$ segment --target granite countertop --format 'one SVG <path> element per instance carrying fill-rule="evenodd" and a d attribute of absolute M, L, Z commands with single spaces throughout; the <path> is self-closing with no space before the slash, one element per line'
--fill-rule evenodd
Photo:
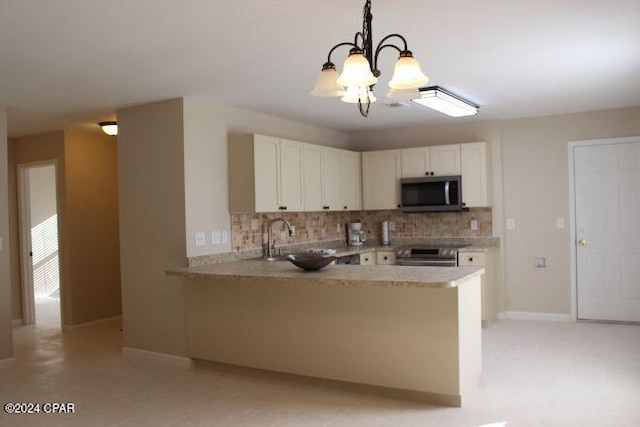
<path fill-rule="evenodd" d="M 302 280 L 306 283 L 321 284 L 337 284 L 349 286 L 384 286 L 429 288 L 433 289 L 444 288 L 452 288 L 463 284 L 466 280 L 484 273 L 484 268 L 467 266 L 463 267 L 415 267 L 388 265 L 367 266 L 363 265 L 330 265 L 321 270 L 314 272 L 305 272 L 287 261 L 266 261 L 259 258 L 239 261 L 191 267 L 169 269 L 166 275 L 200 279 L 223 278 L 232 278 L 242 280 L 252 280 L 259 279 L 264 282 L 279 282 L 293 280 Z M 361 249 L 372 251 L 369 247 Z"/>

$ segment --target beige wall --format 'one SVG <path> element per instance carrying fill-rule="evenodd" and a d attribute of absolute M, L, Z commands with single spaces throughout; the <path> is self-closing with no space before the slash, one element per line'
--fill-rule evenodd
<path fill-rule="evenodd" d="M 499 310 L 567 314 L 571 312 L 570 252 L 569 219 L 568 141 L 578 140 L 640 135 L 640 108 L 502 121 L 472 122 L 452 125 L 378 132 L 361 132 L 350 135 L 349 149 L 372 150 L 487 140 L 491 145 L 491 168 L 492 172 L 494 235 L 501 238 L 502 275 L 504 284 L 499 293 Z M 547 257 L 547 270 L 533 270 L 534 257 Z M 517 227 L 514 231 L 505 231 L 505 218 L 515 218 Z M 565 218 L 566 228 L 562 230 L 555 229 L 556 218 Z"/>
<path fill-rule="evenodd" d="M 112 138 L 96 133 L 73 131 L 58 131 L 49 133 L 11 140 L 12 162 L 14 177 L 17 165 L 53 161 L 57 169 L 57 186 L 61 298 L 64 325 L 75 325 L 120 315 L 121 311 L 119 273 L 117 209 L 116 144 Z M 16 236 L 11 246 L 13 283 L 13 319 L 21 319 L 20 254 L 18 240 L 17 191 L 14 179 L 11 191 L 11 222 L 12 236 Z"/>
<path fill-rule="evenodd" d="M 71 282 L 72 302 L 71 300 L 72 324 L 80 324 L 121 315 L 121 299 L 119 257 L 117 162 L 117 140 L 104 134 L 78 131 L 65 131 L 65 201 L 68 265 Z"/>
<path fill-rule="evenodd" d="M 196 98 L 184 98 L 184 141 L 187 253 L 188 257 L 231 251 L 231 237 L 226 244 L 211 244 L 211 231 L 230 231 L 230 217 L 228 209 L 228 177 L 227 136 L 231 133 L 257 133 L 317 144 L 346 148 L 348 139 L 346 134 L 257 113 L 218 105 L 208 100 Z M 195 232 L 205 232 L 206 246 L 195 247 Z"/>
<path fill-rule="evenodd" d="M 231 251 L 231 238 L 226 245 L 211 245 L 211 232 L 231 229 L 228 203 L 227 134 L 232 133 L 259 133 L 308 142 L 345 148 L 348 140 L 345 134 L 260 114 L 222 106 L 203 99 L 187 98 L 171 100 L 119 110 L 118 119 L 120 134 L 118 138 L 119 150 L 121 257 L 124 331 L 125 346 L 181 356 L 186 354 L 181 279 L 163 275 L 167 268 L 186 265 L 187 257 Z M 204 247 L 195 247 L 195 233 L 199 231 L 205 232 L 207 243 Z"/>
<path fill-rule="evenodd" d="M 183 106 L 182 98 L 166 101 L 118 110 L 117 114 L 119 127 L 118 144 L 118 163 L 120 226 L 120 247 L 124 345 L 126 347 L 182 356 L 186 355 L 182 279 L 165 276 L 166 269 L 179 266 L 186 266 L 184 149 Z"/>
<path fill-rule="evenodd" d="M 512 311 L 571 313 L 571 282 L 569 211 L 568 141 L 640 135 L 640 108 L 504 121 L 501 126 L 503 153 L 505 218 L 515 218 L 517 226 L 516 231 L 505 231 L 505 269 L 507 286 L 507 308 Z M 536 256 L 547 256 L 547 270 L 533 270 L 533 263 Z M 563 230 L 556 229 L 555 222 L 558 217 L 564 218 L 568 226 Z"/>
<path fill-rule="evenodd" d="M 7 126 L 6 117 L 6 109 L 0 107 L 0 237 L 2 240 L 2 247 L 0 250 L 0 367 L 3 366 L 3 361 L 13 358 L 12 328 L 11 321 L 12 315 L 11 292 L 10 240 L 9 227 L 8 164 Z"/>

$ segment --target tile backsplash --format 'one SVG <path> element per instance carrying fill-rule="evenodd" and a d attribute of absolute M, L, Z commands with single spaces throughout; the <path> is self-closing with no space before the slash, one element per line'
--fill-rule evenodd
<path fill-rule="evenodd" d="M 255 213 L 231 214 L 232 234 L 232 251 L 243 251 L 262 248 L 267 238 L 267 225 L 272 219 L 283 218 L 295 227 L 295 236 L 289 237 L 283 224 L 275 224 L 273 230 L 277 245 L 285 245 L 318 242 L 341 239 L 346 239 L 346 224 L 350 222 L 361 222 L 368 239 L 381 240 L 381 222 L 391 221 L 391 238 L 453 237 L 492 237 L 492 215 L 491 208 L 473 208 L 464 212 L 452 212 L 408 214 L 396 210 L 386 211 L 330 212 L 272 213 L 267 214 Z M 477 221 L 477 230 L 471 230 L 471 220 Z"/>

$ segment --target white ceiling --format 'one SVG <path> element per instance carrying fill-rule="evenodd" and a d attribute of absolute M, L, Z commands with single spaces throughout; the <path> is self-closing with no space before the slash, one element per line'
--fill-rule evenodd
<path fill-rule="evenodd" d="M 313 98 L 309 93 L 332 45 L 351 40 L 362 25 L 363 0 L 0 0 L 0 104 L 8 107 L 9 134 L 15 136 L 85 124 L 111 117 L 117 108 L 178 96 L 208 96 L 217 102 L 347 132 L 353 131 L 476 120 L 489 120 L 640 106 L 640 0 L 457 0 L 372 0 L 374 44 L 388 33 L 402 33 L 433 84 L 442 86 L 481 104 L 480 116 L 457 120 L 418 106 L 386 108 L 384 99 L 373 105 L 369 119 L 360 118 L 357 107 L 332 98 Z M 381 54 L 382 79 L 378 86 L 378 96 L 385 94 L 396 54 L 391 48 Z M 340 67 L 346 53 L 346 47 L 331 58 Z"/>

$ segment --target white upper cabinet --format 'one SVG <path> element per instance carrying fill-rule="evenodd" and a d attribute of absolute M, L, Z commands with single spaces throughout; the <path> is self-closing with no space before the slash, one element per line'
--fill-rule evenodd
<path fill-rule="evenodd" d="M 347 210 L 349 211 L 362 209 L 362 188 L 361 157 L 360 153 L 342 150 L 341 161 L 341 183 L 340 188 L 341 206 L 342 210 Z"/>
<path fill-rule="evenodd" d="M 304 144 L 303 158 L 304 194 L 304 211 L 326 211 L 349 210 L 360 210 L 362 205 L 361 182 L 360 153 L 309 144 Z"/>
<path fill-rule="evenodd" d="M 279 210 L 294 211 L 303 211 L 303 186 L 302 163 L 303 143 L 281 139 L 280 144 L 279 185 Z M 255 179 L 260 179 L 257 174 Z"/>
<path fill-rule="evenodd" d="M 462 183 L 463 201 L 467 207 L 487 207 L 491 205 L 488 177 L 488 163 L 487 142 L 478 142 L 474 143 L 461 144 L 461 167 Z"/>
<path fill-rule="evenodd" d="M 323 147 L 311 144 L 304 144 L 303 151 L 303 169 L 304 211 L 319 211 L 323 209 L 323 202 L 322 198 L 323 190 Z"/>
<path fill-rule="evenodd" d="M 278 211 L 280 206 L 278 194 L 279 172 L 279 139 L 267 136 L 256 135 L 253 146 L 254 185 L 255 187 L 255 212 L 271 212 Z"/>
<path fill-rule="evenodd" d="M 400 150 L 388 150 L 384 151 L 375 151 L 362 153 L 363 210 L 378 210 L 397 209 L 400 202 L 400 195 L 399 180 L 401 176 L 401 154 Z"/>
<path fill-rule="evenodd" d="M 340 205 L 341 169 L 341 150 L 325 147 L 323 150 L 323 180 L 322 203 L 322 210 L 338 210 L 342 207 Z"/>
<path fill-rule="evenodd" d="M 262 212 L 301 211 L 303 206 L 302 167 L 302 149 L 304 144 L 295 141 L 283 140 L 274 137 L 261 135 L 231 135 L 229 139 L 229 202 L 230 212 Z"/>
<path fill-rule="evenodd" d="M 456 144 L 454 145 L 448 145 L 434 146 L 430 147 L 431 159 L 431 171 L 434 176 L 441 175 L 439 176 L 450 175 L 461 175 L 461 144 Z"/>
<path fill-rule="evenodd" d="M 401 165 L 402 178 L 410 178 L 428 176 L 459 175 L 461 170 L 460 159 L 461 146 L 458 144 L 453 145 L 447 145 L 402 149 L 401 152 Z"/>

